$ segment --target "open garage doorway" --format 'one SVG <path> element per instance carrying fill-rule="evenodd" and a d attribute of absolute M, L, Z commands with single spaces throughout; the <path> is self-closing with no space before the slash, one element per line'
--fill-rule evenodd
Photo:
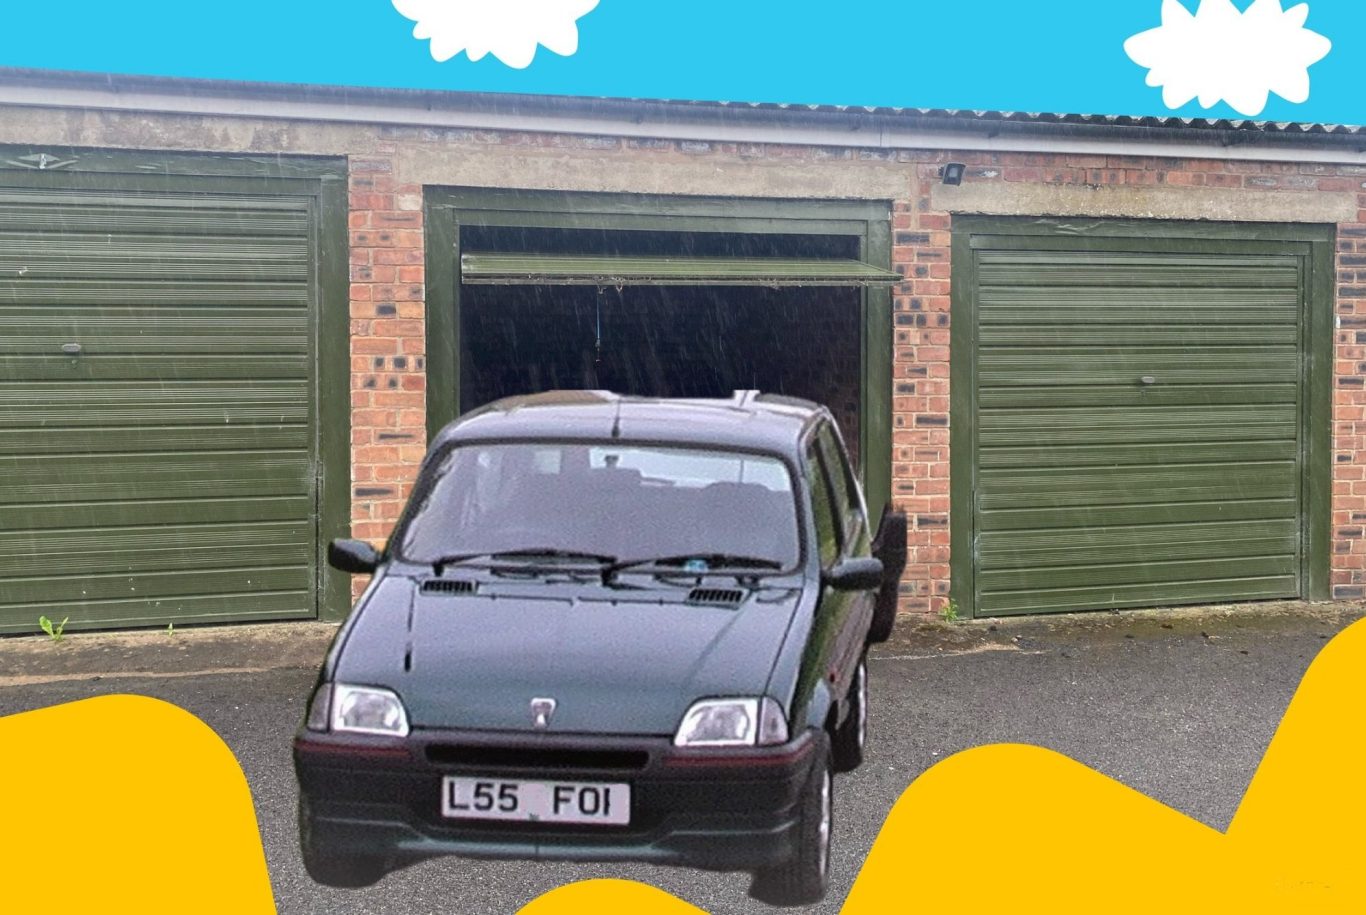
<path fill-rule="evenodd" d="M 890 493 L 891 285 L 901 279 L 890 270 L 889 208 L 886 204 L 629 197 L 617 195 L 428 190 L 428 262 L 429 424 L 434 430 L 453 417 L 497 398 L 554 389 L 602 389 L 639 396 L 728 397 L 737 389 L 754 389 L 821 402 L 835 414 L 863 473 L 871 510 L 879 513 Z"/>
<path fill-rule="evenodd" d="M 861 288 L 849 287 L 614 284 L 606 286 L 521 284 L 467 285 L 461 295 L 460 411 L 464 412 L 501 397 L 555 389 L 602 389 L 630 395 L 667 397 L 727 397 L 736 389 L 754 389 L 821 402 L 833 411 L 853 450 L 857 449 L 861 400 Z M 598 255 L 619 253 L 622 245 L 656 239 L 593 235 L 578 241 L 592 243 Z M 822 247 L 800 238 L 779 248 L 837 247 L 842 239 L 825 240 Z M 707 247 L 725 250 L 735 237 L 702 238 Z M 486 246 L 490 232 L 470 232 Z M 696 235 L 659 242 L 698 242 Z M 503 239 L 499 250 L 507 250 L 510 239 Z"/>

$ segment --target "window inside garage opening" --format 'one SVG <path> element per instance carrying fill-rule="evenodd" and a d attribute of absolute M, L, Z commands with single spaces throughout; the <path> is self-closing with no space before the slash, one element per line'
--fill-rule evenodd
<path fill-rule="evenodd" d="M 755 389 L 813 400 L 829 407 L 844 431 L 854 460 L 864 467 L 872 511 L 886 502 L 890 460 L 890 285 L 900 278 L 888 269 L 887 205 L 761 202 L 749 213 L 744 201 L 621 197 L 616 195 L 453 193 L 441 207 L 442 192 L 429 192 L 429 410 L 448 400 L 439 422 L 501 397 L 554 389 L 604 389 L 637 396 L 727 397 L 737 389 Z M 546 208 L 534 211 L 499 209 L 538 201 Z"/>

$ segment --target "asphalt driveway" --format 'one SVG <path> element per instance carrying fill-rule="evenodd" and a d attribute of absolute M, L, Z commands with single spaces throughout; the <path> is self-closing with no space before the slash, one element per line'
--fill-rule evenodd
<path fill-rule="evenodd" d="M 881 823 L 902 790 L 923 770 L 956 751 L 992 742 L 1029 742 L 1061 751 L 1218 829 L 1226 826 L 1303 672 L 1327 639 L 1366 612 L 1363 605 L 1264 604 L 1206 610 L 1105 614 L 965 624 L 907 624 L 873 655 L 870 752 L 861 770 L 837 779 L 832 894 L 818 912 L 836 912 Z M 59 644 L 29 638 L 0 640 L 0 716 L 110 692 L 147 694 L 178 704 L 208 722 L 234 750 L 251 784 L 280 913 L 511 913 L 550 888 L 589 877 L 619 876 L 653 883 L 713 913 L 772 911 L 746 898 L 746 877 L 647 867 L 446 860 L 428 862 L 394 874 L 370 890 L 340 891 L 316 886 L 305 876 L 297 853 L 290 741 L 331 627 L 309 624 L 112 635 L 72 635 Z M 907 862 L 907 868 L 939 866 L 938 862 Z M 977 849 L 984 862 L 1001 850 Z"/>

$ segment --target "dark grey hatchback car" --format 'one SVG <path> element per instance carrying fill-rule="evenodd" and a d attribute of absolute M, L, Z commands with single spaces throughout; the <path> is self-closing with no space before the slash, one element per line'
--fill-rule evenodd
<path fill-rule="evenodd" d="M 371 885 L 393 869 L 436 855 L 657 863 L 753 872 L 752 896 L 776 904 L 809 904 L 827 891 L 833 775 L 862 761 L 867 719 L 866 647 L 889 633 L 904 552 L 904 516 L 884 515 L 878 541 L 888 549 L 877 559 L 861 491 L 830 413 L 813 403 L 745 391 L 727 400 L 657 400 L 578 391 L 503 400 L 464 416 L 435 437 L 411 498 L 383 554 L 358 541 L 335 541 L 329 552 L 333 566 L 374 577 L 329 651 L 294 745 L 302 858 L 313 879 L 334 886 Z"/>

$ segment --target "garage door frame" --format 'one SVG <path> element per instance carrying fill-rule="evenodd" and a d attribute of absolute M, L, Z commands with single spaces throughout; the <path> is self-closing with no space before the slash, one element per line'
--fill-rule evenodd
<path fill-rule="evenodd" d="M 1302 463 L 1301 545 L 1303 561 L 1300 576 L 1301 598 L 1323 600 L 1330 596 L 1332 396 L 1334 349 L 1334 226 L 1269 223 L 1217 223 L 1119 219 L 1076 219 L 958 216 L 953 221 L 951 284 L 951 415 L 950 450 L 951 474 L 950 594 L 963 618 L 976 617 L 977 532 L 975 522 L 978 452 L 976 436 L 978 335 L 976 249 L 992 244 L 986 238 L 995 237 L 1009 246 L 1064 247 L 1067 239 L 1085 238 L 1090 246 L 1132 249 L 1134 242 L 1201 240 L 1203 250 L 1241 253 L 1278 244 L 1298 249 L 1304 259 L 1302 286 L 1302 406 L 1299 419 Z"/>
<path fill-rule="evenodd" d="M 842 235 L 858 239 L 858 260 L 888 270 L 892 269 L 891 202 L 870 200 L 803 200 L 680 196 L 493 188 L 425 188 L 428 421 L 429 437 L 458 416 L 460 365 L 460 225 L 533 227 L 563 229 Z M 870 512 L 877 517 L 891 494 L 892 288 L 876 285 L 862 288 L 859 460 Z"/>
<path fill-rule="evenodd" d="M 53 186 L 53 175 L 62 183 L 82 188 L 106 190 L 166 190 L 168 181 L 208 193 L 259 195 L 281 194 L 308 197 L 316 215 L 314 244 L 317 256 L 310 272 L 317 307 L 310 314 L 310 336 L 315 366 L 311 420 L 316 473 L 315 615 L 324 619 L 343 619 L 350 609 L 350 577 L 330 569 L 325 561 L 327 541 L 350 534 L 350 390 L 347 205 L 347 165 L 344 159 L 322 157 L 110 150 L 53 146 L 0 146 L 0 186 L 38 188 Z"/>

